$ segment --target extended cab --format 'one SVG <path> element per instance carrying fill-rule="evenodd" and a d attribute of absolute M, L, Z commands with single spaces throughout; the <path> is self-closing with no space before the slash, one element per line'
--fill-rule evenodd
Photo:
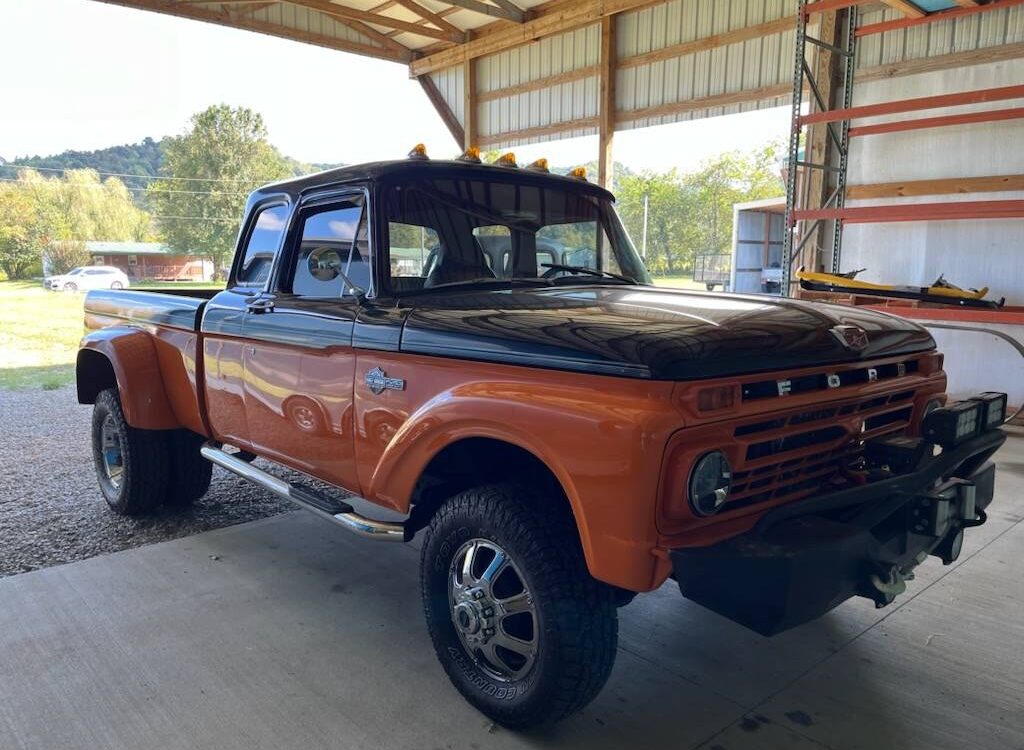
<path fill-rule="evenodd" d="M 248 201 L 226 290 L 175 293 L 98 290 L 86 298 L 87 333 L 78 358 L 78 400 L 94 406 L 92 437 L 100 489 L 114 511 L 132 514 L 193 501 L 207 491 L 212 462 L 366 538 L 404 542 L 423 530 L 421 582 L 426 619 L 439 659 L 456 687 L 479 709 L 505 726 L 522 727 L 558 719 L 591 701 L 610 674 L 616 650 L 617 607 L 675 577 L 684 596 L 767 635 L 820 616 L 855 594 L 886 606 L 929 554 L 951 563 L 958 556 L 965 529 L 982 523 L 995 486 L 992 455 L 1002 443 L 1006 395 L 989 394 L 947 405 L 943 361 L 927 331 L 909 321 L 865 310 L 787 299 L 656 289 L 615 214 L 612 195 L 587 181 L 530 169 L 418 158 L 338 169 L 261 188 Z M 294 484 L 273 473 L 273 466 L 300 471 L 318 482 Z"/>

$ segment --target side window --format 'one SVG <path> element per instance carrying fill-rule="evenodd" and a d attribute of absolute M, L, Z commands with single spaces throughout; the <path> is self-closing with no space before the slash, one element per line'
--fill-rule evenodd
<path fill-rule="evenodd" d="M 428 227 L 398 222 L 388 222 L 389 238 L 390 277 L 403 277 L 426 278 L 436 261 L 439 239 L 436 231 Z"/>
<path fill-rule="evenodd" d="M 263 209 L 258 216 L 247 243 L 244 256 L 236 275 L 236 285 L 241 286 L 262 287 L 268 279 L 274 258 L 277 252 L 286 229 L 289 209 L 287 205 L 278 205 Z"/>
<path fill-rule="evenodd" d="M 324 298 L 339 298 L 352 292 L 344 277 L 365 291 L 369 291 L 372 277 L 363 196 L 355 196 L 350 199 L 304 216 L 300 244 L 296 256 L 292 287 L 293 293 L 300 296 Z"/>

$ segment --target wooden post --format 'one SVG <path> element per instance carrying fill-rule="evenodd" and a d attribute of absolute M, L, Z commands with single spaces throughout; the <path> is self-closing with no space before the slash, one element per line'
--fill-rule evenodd
<path fill-rule="evenodd" d="M 464 79 L 463 132 L 464 139 L 463 148 L 467 149 L 473 146 L 477 146 L 477 105 L 476 91 L 477 87 L 476 74 L 476 61 L 468 58 L 463 64 Z"/>
<path fill-rule="evenodd" d="M 599 90 L 599 134 L 598 179 L 600 185 L 610 190 L 613 182 L 613 141 L 615 121 L 615 77 L 616 71 L 615 20 L 615 16 L 604 16 L 601 21 L 601 36 Z"/>

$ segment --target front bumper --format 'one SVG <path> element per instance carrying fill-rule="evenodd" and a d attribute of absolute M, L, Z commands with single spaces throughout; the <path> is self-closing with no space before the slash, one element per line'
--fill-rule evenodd
<path fill-rule="evenodd" d="M 708 547 L 671 550 L 674 575 L 684 596 L 763 635 L 772 635 L 821 616 L 854 595 L 866 596 L 883 607 L 905 588 L 905 581 L 913 577 L 912 569 L 932 553 L 948 564 L 957 557 L 965 528 L 985 523 L 985 509 L 993 499 L 995 466 L 988 460 L 1006 439 L 1005 433 L 995 428 L 926 460 L 910 471 L 837 492 L 781 506 L 765 514 L 751 531 Z"/>

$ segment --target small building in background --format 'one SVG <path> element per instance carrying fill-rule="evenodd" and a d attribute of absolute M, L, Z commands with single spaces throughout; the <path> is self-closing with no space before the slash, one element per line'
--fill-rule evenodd
<path fill-rule="evenodd" d="M 84 243 L 94 265 L 116 266 L 128 275 L 130 279 L 150 279 L 164 281 L 210 281 L 213 276 L 213 265 L 211 261 L 197 254 L 182 254 L 161 243 L 88 241 Z"/>
<path fill-rule="evenodd" d="M 785 197 L 734 204 L 732 264 L 730 282 L 731 290 L 740 293 L 758 293 L 781 294 L 782 262 L 785 212 L 786 208 Z"/>

